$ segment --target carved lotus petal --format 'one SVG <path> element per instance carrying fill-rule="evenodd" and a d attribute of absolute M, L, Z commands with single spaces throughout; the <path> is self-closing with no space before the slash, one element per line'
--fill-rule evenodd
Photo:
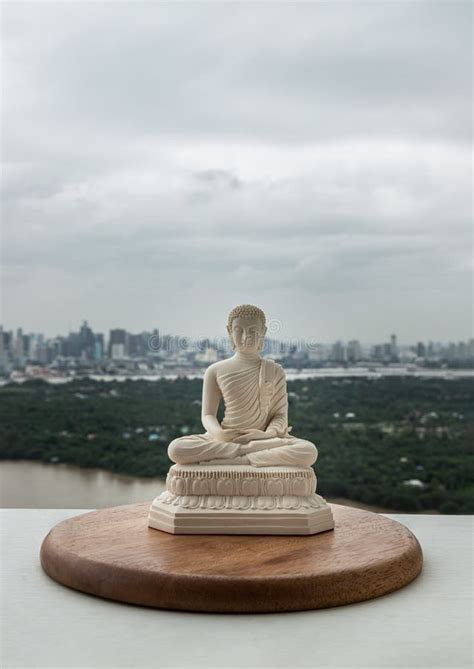
<path fill-rule="evenodd" d="M 175 477 L 173 488 L 172 492 L 178 495 L 182 495 L 186 494 L 186 481 L 182 478 Z"/>
<path fill-rule="evenodd" d="M 221 509 L 225 507 L 225 496 L 217 495 L 212 495 L 214 496 L 209 496 L 208 499 L 209 508 Z"/>
<path fill-rule="evenodd" d="M 232 508 L 237 509 L 245 509 L 249 507 L 250 503 L 248 497 L 242 496 L 235 496 L 231 498 L 231 502 Z"/>
<path fill-rule="evenodd" d="M 238 496 L 235 496 L 231 498 L 231 504 L 232 508 L 236 509 L 240 508 L 240 499 L 242 499 Z"/>
<path fill-rule="evenodd" d="M 189 507 L 195 509 L 193 508 L 197 508 L 199 506 L 200 498 L 199 496 L 193 495 L 190 497 Z"/>
<path fill-rule="evenodd" d="M 258 493 L 258 481 L 254 479 L 243 479 L 241 486 L 241 491 L 243 495 L 250 496 L 256 496 Z"/>
<path fill-rule="evenodd" d="M 192 482 L 192 491 L 194 495 L 209 495 L 209 488 L 208 481 L 203 478 L 198 478 Z"/>
<path fill-rule="evenodd" d="M 282 479 L 270 479 L 267 483 L 266 490 L 268 494 L 274 496 L 280 496 L 284 494 L 284 485 Z"/>
<path fill-rule="evenodd" d="M 257 499 L 257 507 L 260 509 L 270 509 L 274 508 L 275 504 L 275 503 L 272 497 L 268 496 L 259 496 Z"/>
<path fill-rule="evenodd" d="M 297 497 L 293 496 L 285 496 L 282 501 L 284 508 L 288 509 L 293 508 L 297 502 Z"/>
<path fill-rule="evenodd" d="M 292 483 L 292 491 L 294 495 L 303 496 L 306 494 L 306 481 L 302 478 L 296 478 Z"/>
<path fill-rule="evenodd" d="M 216 488 L 218 495 L 232 495 L 233 491 L 233 484 L 232 479 L 228 478 L 224 479 L 218 479 Z"/>

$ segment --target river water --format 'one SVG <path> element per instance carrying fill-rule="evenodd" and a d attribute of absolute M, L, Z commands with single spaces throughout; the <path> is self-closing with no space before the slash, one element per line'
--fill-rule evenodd
<path fill-rule="evenodd" d="M 51 464 L 19 460 L 21 461 L 0 461 L 0 506 L 4 508 L 78 508 L 82 509 L 101 508 L 151 500 L 166 488 L 163 480 L 119 475 L 98 469 L 85 469 L 61 463 Z"/>
<path fill-rule="evenodd" d="M 432 378 L 447 380 L 462 378 L 474 379 L 474 369 L 434 369 L 400 365 L 391 367 L 380 366 L 374 367 L 324 368 L 301 369 L 303 370 L 286 369 L 286 377 L 287 381 L 327 378 L 368 378 L 375 379 L 386 377 Z M 163 380 L 175 380 L 181 377 L 185 377 L 189 379 L 203 379 L 204 369 L 197 371 L 183 370 L 181 374 L 172 373 L 144 374 L 129 374 L 125 375 L 113 374 L 91 374 L 53 375 L 48 368 L 40 372 L 35 372 L 35 376 L 29 376 L 22 372 L 15 371 L 10 378 L 0 378 L 0 387 L 12 382 L 21 383 L 36 378 L 41 378 L 45 381 L 52 384 L 61 384 L 70 382 L 76 379 L 89 379 L 105 382 L 123 382 L 127 380 L 145 380 L 151 382 Z"/>
<path fill-rule="evenodd" d="M 153 500 L 160 493 L 165 489 L 164 479 L 126 476 L 114 474 L 100 469 L 85 469 L 61 463 L 55 464 L 46 464 L 32 461 L 21 460 L 17 461 L 0 461 L 0 508 L 64 508 L 93 509 Z M 341 498 L 327 498 L 328 501 L 378 512 L 390 512 L 390 510 L 379 507 L 371 506 Z"/>

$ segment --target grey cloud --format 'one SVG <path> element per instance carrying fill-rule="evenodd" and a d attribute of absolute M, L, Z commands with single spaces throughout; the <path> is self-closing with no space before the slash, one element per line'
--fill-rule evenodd
<path fill-rule="evenodd" d="M 232 173 L 224 169 L 209 169 L 207 170 L 199 171 L 195 173 L 194 177 L 197 183 L 198 188 L 190 192 L 188 196 L 190 202 L 195 203 L 208 203 L 216 196 L 224 194 L 229 190 L 240 190 L 243 186 L 243 182 Z"/>
<path fill-rule="evenodd" d="M 243 185 L 242 181 L 239 179 L 232 173 L 223 169 L 214 169 L 212 170 L 204 170 L 196 173 L 195 177 L 198 181 L 219 187 L 225 186 L 224 187 L 232 189 L 240 189 Z"/>
<path fill-rule="evenodd" d="M 28 32 L 30 59 L 11 58 L 13 69 L 23 73 L 25 84 L 41 88 L 40 119 L 71 118 L 83 134 L 93 134 L 98 121 L 106 133 L 126 132 L 132 136 L 167 134 L 245 135 L 275 141 L 318 141 L 346 135 L 388 134 L 462 138 L 470 137 L 470 8 L 467 4 L 406 3 L 328 6 L 308 3 L 295 6 L 198 6 L 142 5 L 139 12 L 131 5 L 122 5 L 119 13 L 115 5 L 42 5 L 36 17 L 33 9 Z M 22 9 L 9 6 L 5 13 L 11 22 Z M 210 29 L 218 20 L 219 30 Z M 31 62 L 40 50 L 40 57 Z"/>
<path fill-rule="evenodd" d="M 399 326 L 406 336 L 422 336 L 412 316 L 416 305 L 425 329 L 439 327 L 440 336 L 468 336 L 470 305 L 469 283 L 471 191 L 471 7 L 466 3 L 353 3 L 239 4 L 11 3 L 3 8 L 5 95 L 2 150 L 5 161 L 3 215 L 5 232 L 3 248 L 6 324 L 50 330 L 83 310 L 105 327 L 109 317 L 131 327 L 146 326 L 151 304 L 157 304 L 170 329 L 188 334 L 191 326 L 212 336 L 222 310 L 236 301 L 262 301 L 278 318 L 287 313 L 289 337 L 311 333 L 326 313 L 326 336 L 343 336 L 345 312 L 362 338 Z M 376 304 L 381 315 L 371 318 L 367 304 Z M 186 320 L 177 305 L 186 305 L 193 317 Z"/>

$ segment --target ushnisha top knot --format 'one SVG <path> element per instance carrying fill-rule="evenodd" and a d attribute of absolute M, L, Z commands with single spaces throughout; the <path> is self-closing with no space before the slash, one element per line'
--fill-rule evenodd
<path fill-rule="evenodd" d="M 239 305 L 233 308 L 229 314 L 228 319 L 228 323 L 227 325 L 229 330 L 231 329 L 233 320 L 240 317 L 245 318 L 256 318 L 261 320 L 263 326 L 265 326 L 266 320 L 265 314 L 260 308 L 250 304 L 242 304 L 244 305 Z"/>

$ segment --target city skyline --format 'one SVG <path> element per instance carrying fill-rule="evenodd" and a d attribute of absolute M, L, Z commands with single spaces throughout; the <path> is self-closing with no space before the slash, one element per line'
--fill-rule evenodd
<path fill-rule="evenodd" d="M 401 342 L 467 340 L 472 334 L 472 63 L 471 6 L 467 3 L 359 3 L 233 4 L 143 3 L 138 12 L 132 3 L 41 3 L 6 3 L 3 8 L 3 159 L 2 322 L 21 323 L 26 330 L 53 333 L 74 329 L 78 314 L 85 314 L 100 332 L 118 323 L 133 331 L 144 331 L 152 320 L 166 322 L 170 331 L 198 337 L 224 333 L 227 314 L 236 304 L 252 302 L 282 324 L 281 338 L 333 341 L 346 332 L 349 339 L 381 341 L 396 331 Z"/>
<path fill-rule="evenodd" d="M 19 331 L 26 336 L 42 336 L 45 341 L 60 338 L 66 338 L 70 335 L 78 334 L 82 328 L 89 328 L 97 335 L 104 337 L 108 342 L 112 332 L 122 332 L 132 336 L 147 335 L 186 340 L 190 342 L 197 342 L 207 340 L 213 345 L 218 345 L 223 341 L 228 339 L 228 334 L 224 332 L 211 335 L 205 334 L 195 337 L 186 333 L 174 332 L 157 324 L 140 330 L 127 328 L 119 325 L 102 329 L 95 328 L 87 318 L 81 322 L 77 322 L 76 329 L 72 328 L 65 331 L 50 335 L 42 331 L 33 331 L 19 325 L 10 327 L 0 323 L 0 332 L 10 333 L 16 336 Z M 396 345 L 407 347 L 421 343 L 426 344 L 430 343 L 437 344 L 461 343 L 473 340 L 472 336 L 465 339 L 459 337 L 448 340 L 437 339 L 436 337 L 429 337 L 425 340 L 407 341 L 401 341 L 396 333 L 387 333 L 384 339 L 370 339 L 366 340 L 342 334 L 330 340 L 319 340 L 312 338 L 299 337 L 286 339 L 278 336 L 279 330 L 268 331 L 268 325 L 272 326 L 272 322 L 267 323 L 266 339 L 287 344 L 300 344 L 316 343 L 329 346 L 339 342 L 344 343 L 357 342 L 365 346 L 375 346 L 382 343 L 387 343 L 395 336 Z"/>
<path fill-rule="evenodd" d="M 189 337 L 164 333 L 157 328 L 134 334 L 122 328 L 110 329 L 107 336 L 93 329 L 85 320 L 77 331 L 47 339 L 42 333 L 27 333 L 20 329 L 5 331 L 0 324 L 0 386 L 9 381 L 21 381 L 30 378 L 49 380 L 72 379 L 76 372 L 97 375 L 102 378 L 119 373 L 127 375 L 155 375 L 172 374 L 179 375 L 200 374 L 204 367 L 231 356 L 233 352 L 227 336 L 194 340 Z M 416 370 L 426 374 L 426 369 L 447 370 L 470 374 L 474 364 L 474 339 L 447 343 L 418 341 L 409 345 L 399 343 L 396 334 L 392 333 L 389 341 L 366 343 L 355 339 L 326 342 L 311 340 L 281 340 L 266 336 L 260 355 L 281 361 L 285 368 L 332 370 L 338 373 L 352 368 L 379 373 L 384 369 L 396 369 L 396 374 L 411 374 Z"/>

